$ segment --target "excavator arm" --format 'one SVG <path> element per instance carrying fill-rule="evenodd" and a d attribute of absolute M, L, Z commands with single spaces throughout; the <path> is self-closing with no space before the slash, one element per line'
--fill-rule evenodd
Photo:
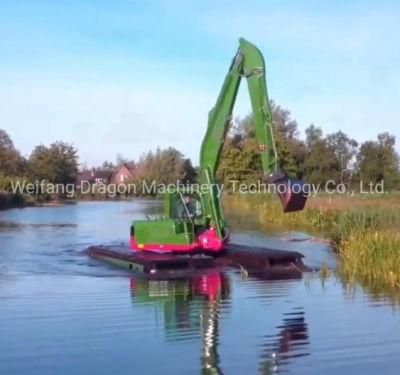
<path fill-rule="evenodd" d="M 267 92 L 264 60 L 260 51 L 252 44 L 241 38 L 239 48 L 233 59 L 216 103 L 209 113 L 207 130 L 201 148 L 198 182 L 202 188 L 197 194 L 197 202 L 201 204 L 202 210 L 201 216 L 192 215 L 185 202 L 182 191 L 178 191 L 165 195 L 165 218 L 155 221 L 141 220 L 133 222 L 131 229 L 131 247 L 137 251 L 145 250 L 161 252 L 193 252 L 198 250 L 217 253 L 225 249 L 229 240 L 229 227 L 223 215 L 219 193 L 215 178 L 223 146 L 232 118 L 232 112 L 242 78 L 246 79 L 252 107 L 255 132 L 262 163 L 264 178 L 267 182 L 280 187 L 277 191 L 282 203 L 285 212 L 300 210 L 304 207 L 306 199 L 300 181 L 290 181 L 283 172 L 278 170 L 278 162 L 273 133 L 271 112 Z M 176 215 L 177 204 L 183 204 L 187 215 Z"/>
<path fill-rule="evenodd" d="M 211 174 L 215 175 L 220 160 L 220 156 L 222 149 L 232 118 L 232 112 L 236 99 L 242 77 L 247 80 L 248 88 L 252 107 L 256 136 L 259 143 L 259 150 L 261 154 L 262 164 L 264 174 L 267 175 L 277 170 L 277 156 L 272 129 L 272 120 L 267 91 L 265 76 L 265 65 L 263 57 L 260 51 L 252 44 L 242 38 L 239 40 L 240 46 L 237 53 L 233 59 L 216 103 L 209 113 L 207 131 L 201 147 L 200 164 L 200 169 L 208 169 Z"/>
<path fill-rule="evenodd" d="M 233 59 L 216 103 L 209 113 L 207 131 L 201 147 L 200 162 L 200 174 L 199 179 L 201 183 L 209 185 L 210 194 L 204 197 L 205 211 L 209 213 L 212 225 L 214 225 L 219 237 L 223 238 L 226 234 L 226 225 L 215 184 L 215 177 L 226 135 L 232 120 L 232 112 L 242 78 L 246 78 L 252 109 L 255 132 L 262 163 L 264 182 L 275 184 L 277 192 L 285 212 L 291 212 L 303 209 L 307 198 L 303 192 L 301 181 L 289 180 L 284 172 L 278 170 L 278 161 L 272 126 L 272 119 L 267 90 L 265 74 L 265 63 L 261 52 L 252 44 L 241 37 L 238 51 Z"/>

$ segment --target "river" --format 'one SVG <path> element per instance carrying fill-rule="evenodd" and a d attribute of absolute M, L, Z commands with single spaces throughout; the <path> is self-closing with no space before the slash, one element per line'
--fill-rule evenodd
<path fill-rule="evenodd" d="M 373 298 L 358 288 L 349 291 L 333 276 L 322 282 L 317 272 L 305 274 L 302 279 L 278 281 L 244 278 L 236 271 L 219 272 L 209 271 L 191 278 L 178 280 L 150 280 L 89 258 L 84 251 L 89 245 L 127 243 L 130 221 L 159 211 L 159 202 L 139 201 L 128 202 L 89 202 L 56 207 L 16 209 L 0 212 L 0 374 L 159 374 L 281 374 L 398 374 L 400 362 L 400 311 L 386 298 Z M 305 263 L 314 268 L 326 264 L 333 268 L 336 260 L 326 245 L 300 233 L 262 233 L 232 217 L 234 233 L 233 242 L 251 244 L 299 251 L 305 255 Z"/>

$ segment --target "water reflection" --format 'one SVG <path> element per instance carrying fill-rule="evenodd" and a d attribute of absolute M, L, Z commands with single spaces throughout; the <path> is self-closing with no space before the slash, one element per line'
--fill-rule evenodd
<path fill-rule="evenodd" d="M 230 306 L 230 280 L 228 276 L 218 271 L 214 271 L 187 279 L 175 279 L 163 280 L 130 278 L 130 291 L 133 304 L 153 303 L 161 314 L 163 319 L 165 336 L 167 341 L 180 341 L 191 340 L 200 338 L 201 346 L 199 355 L 202 374 L 223 374 L 219 352 L 220 340 L 220 322 L 229 314 Z M 283 314 L 282 320 L 276 327 L 277 332 L 262 336 L 261 351 L 259 363 L 259 373 L 264 374 L 270 374 L 280 372 L 281 366 L 286 364 L 292 359 L 309 355 L 307 348 L 309 341 L 308 329 L 303 308 L 299 307 Z"/>
<path fill-rule="evenodd" d="M 154 301 L 163 311 L 164 324 L 167 340 L 180 341 L 200 337 L 202 343 L 200 356 L 202 372 L 208 374 L 221 374 L 218 346 L 220 310 L 222 304 L 226 307 L 230 296 L 229 280 L 225 274 L 215 271 L 187 279 L 158 280 L 136 279 L 130 279 L 131 296 L 134 303 L 142 303 L 150 301 Z"/>
<path fill-rule="evenodd" d="M 32 208 L 0 212 L 0 368 L 0 374 L 14 375 L 27 374 L 88 374 L 107 375 L 111 373 L 166 374 L 220 373 L 235 374 L 273 373 L 306 374 L 398 374 L 400 339 L 399 289 L 383 290 L 377 286 L 371 287 L 348 284 L 331 276 L 322 283 L 317 274 L 307 276 L 307 280 L 261 280 L 259 276 L 244 278 L 234 272 L 199 275 L 188 280 L 153 280 L 131 279 L 132 289 L 127 288 L 132 275 L 123 270 L 89 259 L 84 249 L 93 244 L 117 245 L 127 240 L 127 230 L 132 220 L 151 215 L 155 203 L 135 200 L 131 202 L 85 202 L 77 205 L 53 208 Z M 321 244 L 308 241 L 291 241 L 299 235 L 285 237 L 257 232 L 257 227 L 234 231 L 233 242 L 299 251 L 306 255 L 304 262 L 308 265 L 318 267 L 323 263 L 330 266 L 331 253 Z"/>
<path fill-rule="evenodd" d="M 281 366 L 288 363 L 290 359 L 307 356 L 311 354 L 306 349 L 309 343 L 308 327 L 304 316 L 304 312 L 302 308 L 298 308 L 291 312 L 285 314 L 281 325 L 277 326 L 278 334 L 264 336 L 265 342 L 263 346 L 263 350 L 260 363 L 260 374 L 269 374 L 278 372 Z"/>

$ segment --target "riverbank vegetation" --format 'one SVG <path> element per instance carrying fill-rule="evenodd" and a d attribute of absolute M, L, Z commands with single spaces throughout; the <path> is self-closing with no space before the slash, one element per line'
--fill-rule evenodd
<path fill-rule="evenodd" d="M 235 121 L 225 140 L 217 176 L 218 182 L 225 187 L 224 204 L 227 210 L 239 210 L 241 215 L 247 210 L 265 227 L 275 225 L 281 228 L 296 228 L 322 234 L 331 240 L 342 261 L 339 272 L 347 280 L 369 283 L 378 282 L 396 287 L 400 285 L 400 264 L 398 258 L 400 243 L 398 232 L 400 224 L 399 203 L 400 179 L 399 158 L 395 146 L 395 137 L 386 132 L 377 135 L 376 139 L 360 143 L 341 131 L 324 135 L 322 129 L 312 124 L 306 128 L 304 138 L 300 137 L 297 123 L 288 111 L 271 101 L 272 121 L 280 167 L 292 177 L 302 179 L 307 183 L 319 187 L 319 194 L 308 202 L 306 211 L 283 215 L 279 202 L 265 194 L 248 194 L 244 197 L 232 193 L 232 182 L 248 184 L 263 180 L 261 160 L 251 115 Z M 53 184 L 75 184 L 79 170 L 78 151 L 70 144 L 63 142 L 55 142 L 48 146 L 38 145 L 28 156 L 24 156 L 17 150 L 8 134 L 0 128 L 0 208 L 18 207 L 50 199 L 64 198 L 37 192 L 29 193 L 23 189 L 16 192 L 11 187 L 16 182 L 32 182 L 43 181 Z M 119 156 L 117 163 L 134 162 L 135 174 L 132 180 L 123 183 L 133 183 L 140 187 L 143 180 L 165 184 L 196 182 L 196 170 L 189 159 L 172 147 L 162 150 L 151 151 L 136 161 Z M 360 194 L 360 186 L 378 186 L 382 187 L 378 195 L 371 189 L 368 194 Z M 337 190 L 344 190 L 353 194 L 327 194 L 327 188 Z M 105 161 L 99 168 L 112 168 L 116 164 Z M 132 196 L 152 195 L 146 191 L 138 190 Z"/>
<path fill-rule="evenodd" d="M 356 196 L 322 195 L 314 199 L 309 199 L 307 207 L 304 211 L 288 214 L 283 213 L 278 199 L 266 194 L 248 195 L 232 195 L 224 197 L 224 204 L 227 208 L 228 215 L 249 215 L 256 216 L 261 226 L 265 229 L 285 228 L 285 230 L 303 230 L 329 239 L 340 260 L 338 273 L 345 283 L 359 283 L 370 288 L 374 287 L 375 292 L 380 288 L 400 288 L 400 237 L 399 233 L 400 223 L 400 193 L 393 193 L 385 195 L 375 196 L 354 195 Z"/>
<path fill-rule="evenodd" d="M 0 209 L 5 209 L 15 207 L 22 207 L 39 203 L 52 199 L 59 199 L 63 196 L 48 194 L 44 194 L 36 189 L 28 189 L 26 184 L 31 183 L 34 185 L 39 181 L 45 181 L 54 184 L 74 184 L 78 171 L 78 154 L 76 149 L 71 145 L 62 141 L 55 142 L 48 146 L 38 145 L 27 158 L 18 151 L 10 137 L 4 130 L 0 129 Z"/>
<path fill-rule="evenodd" d="M 277 150 L 279 166 L 292 177 L 302 179 L 309 184 L 320 187 L 321 191 L 334 188 L 339 185 L 359 189 L 360 183 L 383 184 L 385 190 L 400 190 L 400 181 L 399 160 L 395 147 L 395 137 L 385 132 L 377 135 L 377 139 L 360 143 L 341 131 L 324 135 L 321 128 L 312 124 L 305 129 L 305 139 L 300 136 L 297 123 L 289 111 L 271 101 L 272 122 Z M 53 184 L 75 184 L 79 171 L 87 168 L 84 163 L 80 163 L 77 149 L 70 144 L 58 141 L 46 146 L 38 144 L 28 156 L 22 155 L 6 132 L 0 129 L 0 192 L 7 194 L 15 193 L 9 189 L 11 181 L 22 180 L 32 182 L 43 181 Z M 218 183 L 224 186 L 225 191 L 232 191 L 232 182 L 249 184 L 263 179 L 258 141 L 256 141 L 252 115 L 235 120 L 225 140 L 217 176 Z M 138 160 L 118 155 L 116 162 L 105 161 L 93 170 L 104 171 L 113 170 L 122 164 L 127 163 L 135 166 L 132 180 L 124 180 L 122 184 L 135 184 L 139 187 L 131 196 L 144 196 L 153 194 L 140 188 L 144 180 L 150 184 L 154 181 L 160 184 L 174 184 L 178 181 L 186 184 L 196 181 L 196 170 L 189 159 L 173 147 L 158 149 L 141 156 Z M 36 194 L 30 199 L 61 199 L 63 195 L 54 197 L 50 194 Z M 23 196 L 25 192 L 19 191 Z"/>
<path fill-rule="evenodd" d="M 300 138 L 296 121 L 292 119 L 289 111 L 271 103 L 279 166 L 292 177 L 302 179 L 307 183 L 319 188 L 319 194 L 308 201 L 306 209 L 301 212 L 284 214 L 278 200 L 267 194 L 230 194 L 224 196 L 224 206 L 229 215 L 229 210 L 236 210 L 238 215 L 256 217 L 262 228 L 289 229 L 301 229 L 329 239 L 340 260 L 339 275 L 345 283 L 360 283 L 366 287 L 376 291 L 380 288 L 400 288 L 400 213 L 400 180 L 399 157 L 395 147 L 395 137 L 385 132 L 378 134 L 376 140 L 371 140 L 360 143 L 340 131 L 324 135 L 321 128 L 311 125 L 305 131 L 305 139 Z M 260 156 L 257 152 L 257 145 L 251 115 L 237 122 L 224 147 L 222 161 L 218 175 L 219 181 L 230 187 L 232 181 L 249 184 L 262 178 Z M 380 184 L 380 191 L 375 190 Z"/>
<path fill-rule="evenodd" d="M 399 159 L 395 146 L 395 137 L 386 132 L 377 135 L 376 140 L 368 140 L 361 143 L 347 135 L 342 131 L 329 134 L 324 134 L 321 128 L 312 124 L 305 129 L 305 138 L 300 137 L 297 123 L 289 111 L 271 101 L 272 121 L 277 151 L 279 167 L 287 172 L 289 176 L 302 179 L 309 184 L 332 187 L 341 184 L 347 187 L 351 186 L 358 189 L 361 183 L 368 184 L 375 184 L 383 182 L 386 190 L 400 190 L 400 182 Z M 224 146 L 221 163 L 218 173 L 219 182 L 229 187 L 232 181 L 252 183 L 263 178 L 262 173 L 260 155 L 254 129 L 252 115 L 236 121 L 228 136 Z"/>

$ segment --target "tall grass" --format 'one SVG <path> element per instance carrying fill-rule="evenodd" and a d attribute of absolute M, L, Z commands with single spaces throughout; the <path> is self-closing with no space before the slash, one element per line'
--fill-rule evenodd
<path fill-rule="evenodd" d="M 354 230 L 347 239 L 341 241 L 339 248 L 339 252 L 341 260 L 339 268 L 339 273 L 345 281 L 350 283 L 359 282 L 363 285 L 367 285 L 371 287 L 387 286 L 390 287 L 400 287 L 400 235 L 383 230 L 359 231 Z"/>
<path fill-rule="evenodd" d="M 307 208 L 300 212 L 288 214 L 283 213 L 279 202 L 271 197 L 262 194 L 251 196 L 227 196 L 224 200 L 228 213 L 241 215 L 246 211 L 258 217 L 262 227 L 269 228 L 277 225 L 286 229 L 298 229 L 320 234 L 330 239 L 334 249 L 338 253 L 340 261 L 338 273 L 345 283 L 352 283 L 357 282 L 370 289 L 379 290 L 379 287 L 400 288 L 400 235 L 398 230 L 400 226 L 400 201 L 397 197 L 385 196 L 381 200 L 375 197 L 368 199 L 364 197 L 353 197 L 341 198 L 337 201 L 331 197 L 320 197 L 317 202 L 310 201 Z"/>
<path fill-rule="evenodd" d="M 262 194 L 258 195 L 233 195 L 224 197 L 224 208 L 227 213 L 233 215 L 242 214 L 246 212 L 257 218 L 263 227 L 275 227 L 273 226 L 301 229 L 314 232 L 320 232 L 330 228 L 332 223 L 336 220 L 337 211 L 329 208 L 325 209 L 319 208 L 311 208 L 298 212 L 287 214 L 282 212 L 282 207 L 279 201 L 268 195 Z"/>

